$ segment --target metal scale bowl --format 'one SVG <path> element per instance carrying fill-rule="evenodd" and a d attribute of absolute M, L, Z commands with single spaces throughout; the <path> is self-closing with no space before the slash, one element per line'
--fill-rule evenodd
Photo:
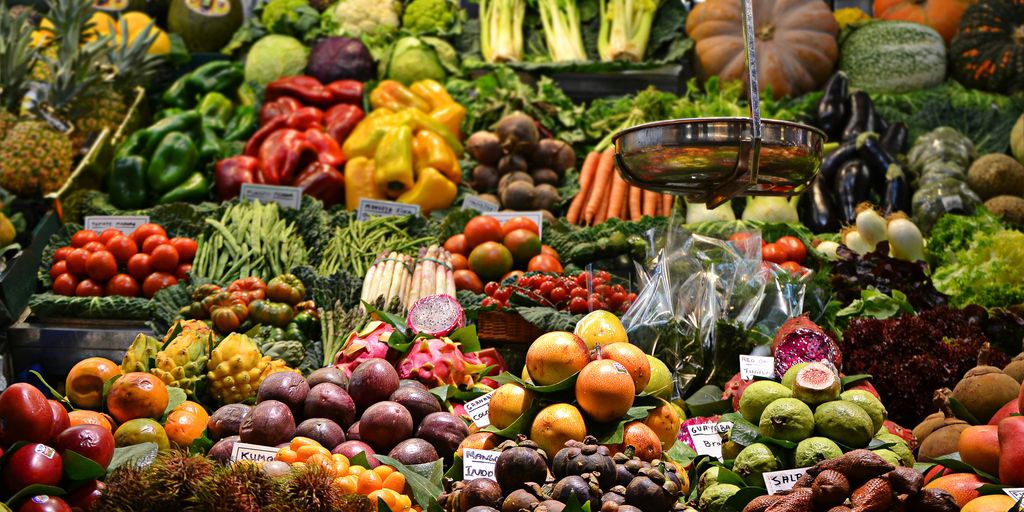
<path fill-rule="evenodd" d="M 624 180 L 640 188 L 683 195 L 691 201 L 704 202 L 712 208 L 740 195 L 793 195 L 801 185 L 805 184 L 819 171 L 825 135 L 821 130 L 799 123 L 761 118 L 752 5 L 752 0 L 742 0 L 744 45 L 748 76 L 749 118 L 703 118 L 668 120 L 644 124 L 618 132 L 613 138 L 617 166 Z"/>

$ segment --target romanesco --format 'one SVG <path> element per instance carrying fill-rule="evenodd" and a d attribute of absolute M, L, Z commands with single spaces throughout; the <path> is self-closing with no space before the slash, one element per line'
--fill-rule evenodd
<path fill-rule="evenodd" d="M 454 18 L 449 0 L 414 0 L 406 6 L 402 19 L 402 27 L 413 32 L 422 33 L 447 31 L 452 25 Z"/>
<path fill-rule="evenodd" d="M 387 30 L 397 29 L 399 25 L 401 12 L 401 2 L 397 0 L 342 0 L 324 12 L 324 28 L 332 35 L 344 35 L 352 37 L 356 37 L 377 32 L 382 29 Z"/>

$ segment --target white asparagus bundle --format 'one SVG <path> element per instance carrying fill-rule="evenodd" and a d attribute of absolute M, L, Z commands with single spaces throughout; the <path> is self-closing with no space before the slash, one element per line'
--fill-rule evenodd
<path fill-rule="evenodd" d="M 439 252 L 439 259 L 442 263 L 438 265 L 438 270 L 433 287 L 432 294 L 443 294 L 447 292 L 446 286 L 448 273 L 451 273 L 451 258 L 450 253 L 442 248 Z"/>
<path fill-rule="evenodd" d="M 360 299 L 362 301 L 369 302 L 376 298 L 376 296 L 370 297 L 371 294 L 376 285 L 377 280 L 381 269 L 376 261 L 370 268 L 365 276 Z M 377 261 L 385 257 L 386 253 L 383 253 L 379 256 Z"/>
<path fill-rule="evenodd" d="M 418 298 L 418 286 L 423 273 L 423 259 L 427 253 L 427 248 L 421 247 L 419 251 L 418 258 L 415 265 L 413 275 L 411 281 L 408 286 L 408 293 L 406 294 L 404 303 L 407 310 L 409 310 Z"/>
<path fill-rule="evenodd" d="M 448 263 L 447 279 L 445 284 L 446 286 L 446 293 L 453 297 L 457 297 L 457 294 L 454 276 L 453 259 L 451 253 L 448 253 L 447 263 Z"/>

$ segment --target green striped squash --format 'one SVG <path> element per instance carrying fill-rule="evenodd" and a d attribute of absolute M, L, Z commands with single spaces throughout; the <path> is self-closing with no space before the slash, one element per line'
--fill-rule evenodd
<path fill-rule="evenodd" d="M 902 93 L 932 87 L 942 83 L 946 75 L 946 52 L 944 40 L 934 29 L 917 23 L 877 21 L 861 27 L 848 36 L 841 46 L 840 69 L 847 74 L 851 87 L 873 93 Z"/>

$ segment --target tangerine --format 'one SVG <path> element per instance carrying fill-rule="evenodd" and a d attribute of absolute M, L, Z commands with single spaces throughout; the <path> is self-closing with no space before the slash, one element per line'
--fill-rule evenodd
<path fill-rule="evenodd" d="M 575 395 L 580 408 L 596 421 L 601 422 L 617 421 L 623 417 L 633 405 L 635 393 L 635 385 L 632 378 L 624 366 L 613 360 L 599 360 L 589 363 L 580 373 L 575 384 Z"/>
<path fill-rule="evenodd" d="M 627 342 L 623 343 L 616 343 L 606 346 L 600 347 L 600 359 L 606 359 L 618 362 L 625 367 L 632 379 L 635 385 L 635 393 L 638 394 L 643 391 L 651 380 L 651 366 L 646 354 L 640 348 Z"/>
<path fill-rule="evenodd" d="M 173 409 L 173 411 L 186 411 L 196 415 L 197 417 L 201 419 L 204 424 L 208 422 L 209 418 L 209 415 L 203 406 L 193 401 L 186 401 Z"/>
<path fill-rule="evenodd" d="M 100 409 L 103 404 L 103 389 L 106 382 L 122 373 L 120 367 L 109 359 L 98 357 L 93 357 L 82 360 L 75 364 L 69 372 L 65 382 L 65 387 L 67 395 L 75 407 L 87 409 Z"/>
<path fill-rule="evenodd" d="M 107 409 L 118 422 L 125 422 L 129 420 L 140 418 L 151 418 L 156 419 L 161 418 L 168 404 L 169 398 L 166 385 L 158 378 L 148 373 L 138 372 L 133 372 L 124 375 L 115 381 L 109 391 L 107 398 Z"/>
<path fill-rule="evenodd" d="M 374 491 L 380 490 L 383 485 L 383 479 L 379 474 L 372 470 L 370 470 L 359 473 L 357 492 L 360 494 L 367 495 Z"/>
<path fill-rule="evenodd" d="M 333 484 L 339 488 L 343 494 L 355 494 L 358 488 L 358 476 L 354 475 L 346 475 L 336 478 L 333 483 Z"/>
<path fill-rule="evenodd" d="M 665 402 L 650 411 L 644 422 L 657 435 L 661 442 L 664 450 L 668 450 L 675 444 L 682 421 L 676 407 L 669 403 Z"/>
<path fill-rule="evenodd" d="M 961 510 L 961 512 L 1005 512 L 1013 509 L 1016 503 L 1014 499 L 1007 495 L 1003 494 L 981 496 L 974 499 L 967 503 Z"/>
<path fill-rule="evenodd" d="M 585 342 L 577 336 L 571 333 L 563 331 L 555 331 L 541 335 L 529 347 L 526 357 L 526 371 L 534 383 L 541 385 L 549 385 L 558 383 L 583 369 L 590 361 L 589 351 Z"/>
<path fill-rule="evenodd" d="M 68 413 L 71 428 L 78 425 L 95 425 L 102 426 L 113 433 L 113 422 L 104 414 L 98 412 L 85 410 L 76 410 Z"/>
<path fill-rule="evenodd" d="M 978 488 L 987 483 L 978 476 L 972 473 L 957 473 L 943 476 L 932 481 L 925 486 L 925 488 L 935 488 L 945 490 L 953 496 L 958 506 L 962 508 L 969 502 L 981 496 Z"/>
<path fill-rule="evenodd" d="M 638 420 L 625 424 L 622 444 L 617 447 L 613 452 L 621 452 L 626 450 L 629 446 L 633 446 L 635 455 L 642 460 L 649 462 L 660 458 L 662 453 L 661 441 L 656 433 L 649 427 Z"/>
<path fill-rule="evenodd" d="M 998 426 L 988 425 L 979 425 L 969 427 L 961 432 L 958 447 L 961 458 L 964 462 L 993 475 L 998 474 L 999 469 L 1000 451 L 998 431 Z"/>
<path fill-rule="evenodd" d="M 200 438 L 205 430 L 207 423 L 199 416 L 187 410 L 175 410 L 170 413 L 165 423 L 164 427 L 168 440 L 175 446 L 182 448 L 187 448 L 191 446 L 195 440 Z"/>
<path fill-rule="evenodd" d="M 530 431 L 530 438 L 535 442 L 547 453 L 556 453 L 570 440 L 582 441 L 587 433 L 583 417 L 579 410 L 570 404 L 561 403 L 551 405 L 540 411 L 534 419 Z"/>
<path fill-rule="evenodd" d="M 508 383 L 499 387 L 493 394 L 488 406 L 488 415 L 490 424 L 500 429 L 504 429 L 511 425 L 533 405 L 533 394 L 520 385 L 513 383 Z"/>

